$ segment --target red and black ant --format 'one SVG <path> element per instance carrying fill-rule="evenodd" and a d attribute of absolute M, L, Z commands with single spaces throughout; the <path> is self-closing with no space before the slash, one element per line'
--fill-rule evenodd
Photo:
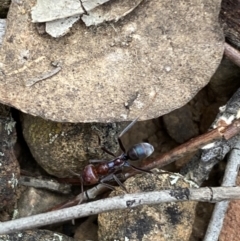
<path fill-rule="evenodd" d="M 121 140 L 121 138 L 138 120 L 141 117 L 139 116 L 131 122 L 120 134 L 118 137 L 118 141 L 121 151 L 122 149 L 122 154 L 116 157 L 113 153 L 102 147 L 102 151 L 103 150 L 115 158 L 109 161 L 101 160 L 90 160 L 88 165 L 84 167 L 83 171 L 79 174 L 71 172 L 80 177 L 81 185 L 81 194 L 84 195 L 83 185 L 90 185 L 101 184 L 111 189 L 114 189 L 114 187 L 106 182 L 115 180 L 118 184 L 123 189 L 127 192 L 126 188 L 124 186 L 116 175 L 119 172 L 125 167 L 130 167 L 138 171 L 149 173 L 153 173 L 151 171 L 145 170 L 132 165 L 129 161 L 134 161 L 146 158 L 150 156 L 154 152 L 154 147 L 150 144 L 145 142 L 133 145 L 127 152 Z M 79 199 L 75 199 L 70 202 L 65 203 L 58 206 L 50 210 L 56 210 L 62 208 L 71 206 L 76 204 L 76 201 L 81 202 L 81 198 Z M 148 105 L 144 110 L 148 108 Z M 156 93 L 154 97 L 156 97 Z"/>
<path fill-rule="evenodd" d="M 100 183 L 108 187 L 108 188 L 115 189 L 110 185 L 105 182 L 114 179 L 126 192 L 126 189 L 120 181 L 116 176 L 115 173 L 119 171 L 124 167 L 130 167 L 142 172 L 152 173 L 151 172 L 140 168 L 136 167 L 129 162 L 129 160 L 134 161 L 146 158 L 152 154 L 155 148 L 150 144 L 145 142 L 133 145 L 127 152 L 121 140 L 121 137 L 136 123 L 140 116 L 135 119 L 122 131 L 118 137 L 118 142 L 121 149 L 123 153 L 119 156 L 116 157 L 114 154 L 103 147 L 102 149 L 109 154 L 115 157 L 115 158 L 109 161 L 99 160 L 89 160 L 90 164 L 85 167 L 80 175 L 82 192 L 83 192 L 83 185 L 92 185 Z"/>

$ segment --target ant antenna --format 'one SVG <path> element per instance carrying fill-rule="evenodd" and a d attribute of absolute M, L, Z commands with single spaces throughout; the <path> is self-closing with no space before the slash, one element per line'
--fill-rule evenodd
<path fill-rule="evenodd" d="M 157 95 L 156 91 L 152 99 L 152 102 L 150 103 L 142 110 L 140 115 L 136 118 L 122 131 L 118 137 L 118 142 L 121 149 L 125 154 L 126 152 L 126 150 L 122 143 L 121 138 L 128 130 L 132 128 L 132 127 L 144 113 L 149 107 L 155 99 Z"/>

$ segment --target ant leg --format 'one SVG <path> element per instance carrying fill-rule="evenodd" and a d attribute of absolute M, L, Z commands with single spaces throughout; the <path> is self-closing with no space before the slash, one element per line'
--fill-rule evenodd
<path fill-rule="evenodd" d="M 121 137 L 118 137 L 118 141 L 120 148 L 124 154 L 125 153 L 126 153 L 125 147 L 124 147 L 122 142 L 120 138 Z"/>
<path fill-rule="evenodd" d="M 148 170 L 142 169 L 132 165 L 130 163 L 126 163 L 128 164 L 124 166 L 128 166 L 136 170 L 147 173 L 154 174 L 153 172 Z M 172 174 L 172 173 L 167 171 L 163 171 L 159 174 Z"/>
<path fill-rule="evenodd" d="M 84 192 L 83 183 L 83 179 L 82 175 L 75 172 L 70 169 L 68 170 L 74 175 L 79 177 L 81 184 L 81 194 L 85 193 Z M 81 202 L 81 201 L 82 200 L 78 201 Z"/>
<path fill-rule="evenodd" d="M 98 143 L 100 147 L 98 148 L 101 148 L 104 152 L 108 153 L 108 154 L 113 156 L 116 157 L 116 155 L 114 154 L 105 147 L 103 146 L 101 146 L 101 139 L 98 133 L 96 133 L 98 138 Z"/>
<path fill-rule="evenodd" d="M 99 163 L 108 162 L 105 160 L 99 160 L 95 159 L 91 159 L 88 161 L 90 164 Z"/>
<path fill-rule="evenodd" d="M 102 178 L 99 182 L 100 183 L 113 190 L 115 190 L 115 187 L 109 184 L 105 183 L 105 181 L 112 181 L 113 178 L 116 182 L 117 182 L 119 186 L 123 188 L 125 191 L 126 189 L 121 182 L 114 174 L 115 173 L 110 173 L 110 174 Z"/>
<path fill-rule="evenodd" d="M 109 175 L 105 177 L 100 181 L 98 182 L 101 184 L 113 190 L 115 190 L 115 187 L 111 185 L 104 182 L 105 180 L 108 181 L 109 181 L 113 178 L 117 183 L 124 191 L 128 193 L 127 189 L 125 187 L 122 183 L 118 178 L 116 175 L 112 174 Z"/>
<path fill-rule="evenodd" d="M 142 169 L 132 165 L 133 164 L 127 163 L 127 167 L 128 166 L 138 171 L 152 174 L 154 173 L 151 171 Z"/>
<path fill-rule="evenodd" d="M 134 125 L 138 120 L 140 116 L 135 119 L 122 131 L 118 137 L 118 142 L 121 149 L 124 153 L 126 152 L 125 147 L 124 148 L 123 144 L 121 140 L 121 137 Z"/>
<path fill-rule="evenodd" d="M 108 188 L 112 190 L 115 190 L 115 187 L 102 181 L 99 181 L 99 184 L 103 184 L 102 185 L 107 187 Z"/>
<path fill-rule="evenodd" d="M 102 160 L 94 159 L 90 159 L 89 162 L 90 164 L 101 163 L 106 163 L 110 161 L 107 160 Z M 112 162 L 113 161 L 119 158 L 120 157 L 115 157 L 115 158 L 111 160 Z"/>
<path fill-rule="evenodd" d="M 110 155 L 113 155 L 111 156 L 116 157 L 116 155 L 112 153 L 112 152 L 107 149 L 105 148 L 107 147 L 102 146 L 104 147 L 101 147 L 102 150 Z"/>
<path fill-rule="evenodd" d="M 83 178 L 81 174 L 80 176 L 81 186 L 81 192 L 83 195 L 84 191 L 83 182 Z"/>
<path fill-rule="evenodd" d="M 117 176 L 113 174 L 113 177 L 114 179 L 123 190 L 127 193 L 128 193 L 127 189 L 126 188 L 123 184 L 118 178 Z"/>

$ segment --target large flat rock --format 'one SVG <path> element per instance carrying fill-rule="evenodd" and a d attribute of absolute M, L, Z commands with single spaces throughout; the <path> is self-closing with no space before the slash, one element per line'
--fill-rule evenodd
<path fill-rule="evenodd" d="M 181 0 L 177 3 L 168 1 L 148 0 L 144 1 L 135 9 L 117 22 L 110 22 L 97 26 L 88 28 L 81 22 L 75 23 L 70 33 L 66 36 L 56 39 L 52 38 L 46 34 L 39 34 L 36 26 L 31 19 L 31 8 L 37 3 L 32 0 L 28 0 L 20 2 L 13 1 L 8 15 L 7 30 L 0 53 L 0 102 L 17 108 L 24 112 L 56 121 L 67 122 L 109 122 L 127 120 L 131 120 L 140 114 L 146 105 L 150 105 L 141 119 L 153 118 L 162 115 L 182 106 L 187 102 L 202 88 L 206 85 L 218 66 L 222 58 L 224 37 L 218 23 L 218 16 L 220 8 L 220 0 L 209 1 L 205 0 L 192 1 Z M 58 63 L 58 67 L 53 67 L 53 63 Z M 157 92 L 156 98 L 151 97 Z M 126 4 L 126 0 L 121 3 Z"/>

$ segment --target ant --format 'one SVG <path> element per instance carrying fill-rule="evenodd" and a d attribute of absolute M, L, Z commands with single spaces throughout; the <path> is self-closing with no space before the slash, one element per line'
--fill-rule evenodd
<path fill-rule="evenodd" d="M 146 170 L 133 166 L 128 160 L 134 161 L 146 158 L 152 154 L 155 148 L 150 144 L 145 142 L 133 145 L 127 152 L 121 140 L 121 138 L 138 120 L 141 117 L 139 116 L 131 122 L 120 134 L 117 139 L 121 150 L 122 150 L 122 154 L 116 157 L 113 153 L 103 147 L 102 146 L 102 150 L 115 157 L 115 158 L 109 161 L 99 160 L 89 160 L 90 164 L 87 165 L 79 176 L 81 181 L 81 190 L 83 194 L 83 185 L 92 185 L 100 183 L 111 189 L 115 188 L 105 182 L 113 179 L 127 192 L 126 188 L 124 186 L 114 173 L 120 171 L 124 167 L 130 167 L 139 171 L 143 172 L 152 173 L 151 171 Z"/>
<path fill-rule="evenodd" d="M 115 155 L 104 147 L 100 148 L 115 158 L 109 161 L 101 160 L 90 160 L 88 165 L 84 168 L 81 174 L 78 174 L 71 171 L 74 175 L 79 176 L 81 183 L 81 195 L 85 194 L 84 193 L 83 186 L 86 185 L 90 185 L 101 184 L 109 188 L 114 190 L 115 188 L 111 185 L 105 182 L 115 180 L 122 189 L 127 192 L 125 187 L 118 178 L 115 174 L 120 171 L 121 171 L 123 167 L 130 167 L 138 171 L 149 173 L 153 173 L 151 171 L 145 170 L 137 167 L 128 162 L 129 160 L 134 161 L 146 158 L 152 154 L 155 148 L 150 144 L 145 142 L 133 145 L 127 152 L 120 138 L 137 122 L 141 115 L 140 115 L 130 123 L 120 134 L 117 139 L 121 150 L 122 150 L 122 154 L 116 157 Z M 77 204 L 76 201 L 81 204 L 83 196 L 78 200 L 76 199 L 57 206 L 56 207 L 47 211 L 57 210 Z M 142 114 L 145 109 L 149 108 L 149 104 L 143 111 Z M 155 93 L 154 100 L 156 96 Z"/>

